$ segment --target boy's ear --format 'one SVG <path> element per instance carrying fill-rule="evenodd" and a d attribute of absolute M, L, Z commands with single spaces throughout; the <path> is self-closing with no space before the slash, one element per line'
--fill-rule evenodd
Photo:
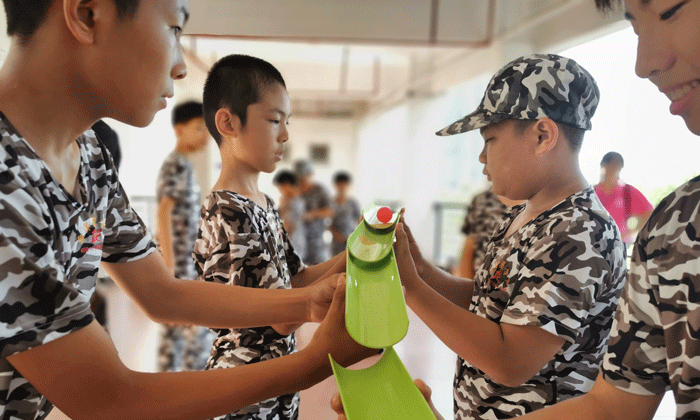
<path fill-rule="evenodd" d="M 215 115 L 215 123 L 217 130 L 222 137 L 234 138 L 238 137 L 241 131 L 241 122 L 239 117 L 226 108 L 220 108 Z"/>
<path fill-rule="evenodd" d="M 560 133 L 557 125 L 554 121 L 548 118 L 541 118 L 534 125 L 535 134 L 538 138 L 538 144 L 535 151 L 536 155 L 541 155 L 553 149 L 558 142 Z"/>
<path fill-rule="evenodd" d="M 94 42 L 95 36 L 95 19 L 98 12 L 102 18 L 102 4 L 94 0 L 63 0 L 63 13 L 68 28 L 79 43 L 86 44 L 90 44 Z"/>

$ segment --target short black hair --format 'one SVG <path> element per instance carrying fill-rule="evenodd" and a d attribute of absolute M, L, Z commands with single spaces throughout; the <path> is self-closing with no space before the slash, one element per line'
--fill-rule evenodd
<path fill-rule="evenodd" d="M 595 4 L 598 9 L 602 11 L 612 11 L 615 7 L 619 7 L 620 3 L 621 5 L 621 0 L 595 0 Z"/>
<path fill-rule="evenodd" d="M 333 178 L 333 182 L 336 183 L 351 183 L 352 179 L 351 175 L 348 172 L 344 171 L 340 171 L 336 172 Z"/>
<path fill-rule="evenodd" d="M 115 166 L 119 170 L 121 159 L 121 153 L 118 135 L 107 123 L 102 120 L 99 120 L 90 127 L 94 132 L 97 138 L 109 151 Z"/>
<path fill-rule="evenodd" d="M 273 183 L 277 186 L 280 185 L 297 185 L 297 178 L 294 172 L 287 170 L 279 170 L 273 179 Z"/>
<path fill-rule="evenodd" d="M 22 44 L 27 44 L 38 29 L 44 22 L 50 8 L 56 0 L 3 0 L 6 15 L 7 27 L 7 36 L 17 35 Z M 140 4 L 141 0 L 114 0 L 119 18 L 125 20 L 133 17 Z"/>
<path fill-rule="evenodd" d="M 204 119 L 210 134 L 220 146 L 221 136 L 216 127 L 215 120 L 216 113 L 220 108 L 225 108 L 238 117 L 245 128 L 248 106 L 259 102 L 262 95 L 263 89 L 276 83 L 280 84 L 286 88 L 284 80 L 280 73 L 273 65 L 262 59 L 245 55 L 229 55 L 219 60 L 212 68 L 209 73 L 205 84 L 203 97 Z"/>
<path fill-rule="evenodd" d="M 612 151 L 607 153 L 603 156 L 603 157 L 600 164 L 602 166 L 607 165 L 613 163 L 619 163 L 621 167 L 624 167 L 624 160 L 622 156 L 622 155 L 617 152 Z"/>
<path fill-rule="evenodd" d="M 186 123 L 196 118 L 203 118 L 203 107 L 201 102 L 193 101 L 188 101 L 175 106 L 172 112 L 172 125 L 174 126 L 180 124 Z"/>
<path fill-rule="evenodd" d="M 585 129 L 559 122 L 555 122 L 559 130 L 567 140 L 572 151 L 578 153 L 581 149 L 585 133 Z M 512 119 L 515 121 L 515 128 L 518 133 L 522 134 L 528 127 L 537 122 L 537 120 Z"/>

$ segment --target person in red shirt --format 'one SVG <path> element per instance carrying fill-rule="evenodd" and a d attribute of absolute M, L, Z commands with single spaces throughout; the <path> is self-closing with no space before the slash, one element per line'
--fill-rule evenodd
<path fill-rule="evenodd" d="M 640 191 L 631 185 L 627 184 L 620 180 L 620 173 L 624 165 L 624 159 L 619 153 L 612 151 L 605 154 L 601 161 L 601 182 L 595 186 L 595 191 L 602 203 L 616 223 L 620 231 L 623 241 L 627 244 L 633 243 L 637 233 L 644 225 L 652 212 L 654 207 Z"/>

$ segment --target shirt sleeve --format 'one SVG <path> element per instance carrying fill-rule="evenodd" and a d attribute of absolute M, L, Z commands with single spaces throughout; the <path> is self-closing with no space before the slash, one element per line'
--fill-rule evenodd
<path fill-rule="evenodd" d="M 596 300 L 596 294 L 609 279 L 611 269 L 610 265 L 593 244 L 593 236 L 602 232 L 593 232 L 590 226 L 592 221 L 580 221 L 565 223 L 553 223 L 547 231 L 538 235 L 527 250 L 519 270 L 509 282 L 515 282 L 515 288 L 509 302 L 502 315 L 501 322 L 514 325 L 535 325 L 570 342 L 574 343 Z M 619 240 L 608 242 L 608 246 L 621 245 Z"/>
<path fill-rule="evenodd" d="M 115 173 L 112 178 L 113 188 L 110 189 L 109 198 L 109 206 L 105 220 L 103 252 L 102 260 L 111 263 L 117 263 L 135 261 L 150 255 L 156 248 L 144 223 L 138 215 L 132 208 L 124 190 L 117 178 Z"/>
<path fill-rule="evenodd" d="M 659 395 L 664 393 L 669 387 L 664 330 L 659 311 L 655 288 L 652 285 L 652 279 L 658 279 L 657 267 L 653 264 L 642 264 L 639 249 L 646 247 L 647 242 L 638 240 L 635 245 L 627 281 L 624 286 L 612 328 L 607 352 L 604 357 L 601 369 L 604 379 L 612 385 L 627 392 L 640 395 Z M 643 255 L 649 255 L 644 248 Z"/>
<path fill-rule="evenodd" d="M 65 336 L 89 324 L 94 319 L 89 304 L 89 297 L 81 293 L 72 285 L 64 282 L 66 275 L 63 266 L 57 263 L 52 245 L 53 237 L 52 219 L 30 194 L 31 186 L 18 186 L 16 182 L 0 182 L 0 253 L 0 357 L 4 358 Z"/>

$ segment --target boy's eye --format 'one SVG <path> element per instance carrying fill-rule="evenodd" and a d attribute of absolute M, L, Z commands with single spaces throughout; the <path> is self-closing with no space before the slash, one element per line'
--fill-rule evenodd
<path fill-rule="evenodd" d="M 174 26 L 170 28 L 174 31 L 174 34 L 179 37 L 181 35 L 183 28 L 179 26 Z"/>
<path fill-rule="evenodd" d="M 669 19 L 682 7 L 686 4 L 688 0 L 686 0 L 677 4 L 664 12 L 660 14 L 660 19 L 661 21 L 665 21 Z"/>
<path fill-rule="evenodd" d="M 280 122 L 280 120 L 276 119 L 271 119 L 270 122 L 277 124 L 281 123 Z"/>

